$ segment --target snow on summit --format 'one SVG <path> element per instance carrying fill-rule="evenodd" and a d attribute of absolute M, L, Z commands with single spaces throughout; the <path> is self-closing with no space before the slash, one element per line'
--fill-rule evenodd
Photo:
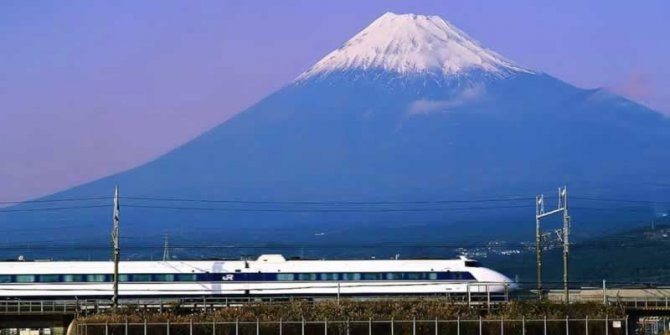
<path fill-rule="evenodd" d="M 299 80 L 336 71 L 359 70 L 383 70 L 402 74 L 427 72 L 434 73 L 441 73 L 446 76 L 458 74 L 465 71 L 478 70 L 500 75 L 520 71 L 527 71 L 494 52 L 485 48 L 462 31 L 438 16 L 386 13 L 377 19 L 338 49 L 330 53 L 297 78 Z"/>

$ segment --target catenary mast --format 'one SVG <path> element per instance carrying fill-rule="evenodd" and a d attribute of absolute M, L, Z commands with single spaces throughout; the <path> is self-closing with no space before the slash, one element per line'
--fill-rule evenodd
<path fill-rule="evenodd" d="M 119 188 L 117 185 L 115 188 L 114 201 L 113 226 L 112 236 L 113 248 L 113 261 L 114 265 L 113 286 L 113 291 L 112 304 L 115 309 L 118 305 L 118 297 L 119 275 L 119 260 L 120 256 L 119 237 L 119 214 L 120 210 L 119 203 Z"/>

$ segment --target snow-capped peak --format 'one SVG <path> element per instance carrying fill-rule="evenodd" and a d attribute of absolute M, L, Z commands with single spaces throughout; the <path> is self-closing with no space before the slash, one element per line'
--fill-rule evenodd
<path fill-rule="evenodd" d="M 390 12 L 381 16 L 339 48 L 326 56 L 296 79 L 300 80 L 336 71 L 361 70 L 381 70 L 403 74 L 427 72 L 446 75 L 452 75 L 471 70 L 479 70 L 499 75 L 520 71 L 529 72 L 494 52 L 485 48 L 462 31 L 440 17 L 409 14 L 395 14 Z"/>

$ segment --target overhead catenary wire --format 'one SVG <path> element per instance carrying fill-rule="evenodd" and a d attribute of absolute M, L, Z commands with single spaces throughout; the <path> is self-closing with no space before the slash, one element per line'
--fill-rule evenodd
<path fill-rule="evenodd" d="M 434 212 L 457 211 L 494 210 L 522 208 L 532 208 L 532 205 L 487 206 L 449 207 L 407 208 L 299 208 L 259 208 L 209 207 L 175 206 L 145 205 L 127 204 L 123 207 L 133 208 L 198 211 L 248 212 L 292 212 L 296 213 L 305 212 L 393 212 Z M 108 208 L 110 205 L 87 205 L 85 206 L 45 207 L 39 208 L 20 208 L 0 209 L 0 213 L 42 212 L 74 210 L 101 208 Z M 572 206 L 571 209 L 582 210 L 626 212 L 649 213 L 654 212 L 651 208 L 632 207 L 620 208 L 577 206 Z"/>
<path fill-rule="evenodd" d="M 656 204 L 661 205 L 670 205 L 670 201 L 664 201 L 646 200 L 624 199 L 600 198 L 597 197 L 571 196 L 571 200 L 572 199 L 603 202 L 627 203 L 633 203 L 648 204 L 652 205 Z"/>
<path fill-rule="evenodd" d="M 22 204 L 41 203 L 67 202 L 83 201 L 100 200 L 108 200 L 110 197 L 105 197 L 99 196 L 101 197 L 90 197 L 68 198 L 49 198 L 45 199 L 23 200 L 0 201 L 0 205 Z"/>
<path fill-rule="evenodd" d="M 489 210 L 519 208 L 526 208 L 533 207 L 528 205 L 508 206 L 467 207 L 424 208 L 232 208 L 210 207 L 198 207 L 168 206 L 138 205 L 128 204 L 123 207 L 134 208 L 177 210 L 214 211 L 245 212 L 438 212 L 443 211 L 476 210 Z"/>
<path fill-rule="evenodd" d="M 520 197 L 522 196 L 465 200 L 391 201 L 256 201 L 234 200 L 218 200 L 178 198 L 143 197 L 128 196 L 124 199 L 136 201 L 125 204 L 125 207 L 137 209 L 153 209 L 187 211 L 245 212 L 261 212 L 294 213 L 314 212 L 323 213 L 358 213 L 430 212 L 469 211 L 479 211 L 524 208 L 531 208 L 531 205 L 471 206 L 434 206 L 438 204 L 468 204 L 510 202 L 526 201 L 534 197 Z M 54 211 L 105 208 L 110 208 L 108 204 L 92 205 L 31 208 L 12 207 L 4 209 L 0 209 L 0 213 Z M 168 206 L 148 204 L 136 204 L 137 201 L 186 202 L 217 204 L 254 204 L 259 206 L 247 206 L 243 207 L 227 206 Z M 579 210 L 609 211 L 639 213 L 650 213 L 651 209 L 647 207 L 605 207 L 573 206 L 572 209 Z M 86 198 L 69 198 L 29 201 L 25 203 L 45 203 L 63 201 L 109 200 L 109 197 L 90 197 Z M 622 201 L 628 201 L 647 204 L 646 201 L 591 198 L 587 197 L 574 197 L 583 200 Z M 55 224 L 54 227 L 35 228 L 36 231 L 50 229 L 67 228 L 67 226 Z M 13 230 L 4 230 L 4 232 L 32 231 L 24 228 Z M 289 207 L 265 207 L 265 205 L 293 205 Z M 412 204 L 418 206 L 407 208 L 397 206 L 404 204 Z M 394 205 L 394 208 L 380 207 L 375 205 Z M 414 247 L 438 247 L 428 245 L 420 246 Z M 417 205 L 433 205 L 426 207 Z M 483 244 L 478 247 L 487 247 Z M 37 241 L 32 243 L 42 243 Z M 444 248 L 449 246 L 440 246 Z"/>
<path fill-rule="evenodd" d="M 242 204 L 284 205 L 391 205 L 414 204 L 453 204 L 474 203 L 497 202 L 528 201 L 532 201 L 534 197 L 507 197 L 479 199 L 457 200 L 416 200 L 394 201 L 299 201 L 279 201 L 239 200 L 226 200 L 206 199 L 184 198 L 139 197 L 127 196 L 122 199 L 151 201 L 174 202 L 186 202 L 209 203 Z"/>
<path fill-rule="evenodd" d="M 365 201 L 343 200 L 326 200 L 322 201 L 310 200 L 292 200 L 288 201 L 272 200 L 207 199 L 175 197 L 126 196 L 120 199 L 132 200 L 123 207 L 192 210 L 210 210 L 243 211 L 247 212 L 260 211 L 278 212 L 291 211 L 300 212 L 307 211 L 336 211 L 329 207 L 344 208 L 348 211 L 372 212 L 376 211 L 393 212 L 412 212 L 454 210 L 461 210 L 453 207 L 444 208 L 423 208 L 424 205 L 475 204 L 532 201 L 534 201 L 535 197 L 525 196 L 506 196 L 475 199 L 408 200 L 371 200 Z M 15 207 L 0 209 L 0 213 L 23 212 L 54 211 L 99 208 L 110 206 L 106 204 L 51 207 L 31 207 L 27 208 Z M 0 201 L 0 204 L 44 204 L 62 202 L 79 202 L 109 200 L 109 197 L 96 197 L 63 198 L 43 199 L 20 201 Z M 670 205 L 670 201 L 658 201 L 627 199 L 617 199 L 593 197 L 584 197 L 574 196 L 575 200 L 617 203 L 632 203 L 652 205 Z M 152 205 L 151 202 L 218 204 L 239 205 L 253 205 L 261 207 L 243 208 L 231 208 L 211 207 Z M 649 211 L 649 207 L 627 208 L 594 207 L 586 206 L 573 206 L 574 209 L 609 211 Z M 470 207 L 465 207 L 469 210 L 481 210 L 509 208 L 522 208 L 527 206 L 519 205 L 508 205 L 510 206 Z M 401 206 L 404 205 L 421 205 L 419 209 L 407 208 L 384 208 L 388 206 Z M 346 208 L 353 206 L 372 206 L 375 208 L 352 209 Z M 286 210 L 286 206 L 298 206 L 306 206 L 297 209 L 291 208 Z M 280 208 L 266 208 L 269 206 L 280 206 Z M 311 209 L 315 206 L 320 206 L 318 210 Z M 324 210 L 320 207 L 328 207 Z M 377 206 L 384 206 L 382 209 Z"/>
<path fill-rule="evenodd" d="M 222 244 L 174 244 L 170 245 L 170 250 L 196 250 L 243 249 L 282 249 L 287 250 L 310 249 L 348 249 L 352 248 L 365 249 L 383 249 L 410 248 L 419 249 L 423 248 L 446 249 L 465 249 L 488 248 L 493 250 L 507 248 L 526 249 L 536 246 L 532 243 L 515 242 L 504 245 L 493 245 L 486 243 L 455 243 L 360 243 L 336 243 L 328 244 L 318 243 L 308 244 L 304 243 L 278 244 L 273 243 L 261 244 L 230 243 Z M 67 240 L 48 240 L 44 241 L 34 241 L 23 244 L 10 244 L 0 245 L 0 250 L 22 250 L 26 249 L 33 250 L 106 250 L 110 247 L 104 243 L 98 244 L 66 244 L 56 245 L 47 243 L 65 242 Z M 599 244 L 595 245 L 578 243 L 573 246 L 579 249 L 620 249 L 621 245 L 612 243 L 608 245 Z M 164 244 L 130 244 L 125 246 L 126 249 L 143 250 L 141 249 L 163 250 Z M 613 240 L 609 242 L 620 242 L 617 240 Z"/>
<path fill-rule="evenodd" d="M 109 205 L 86 205 L 84 206 L 73 206 L 53 207 L 31 208 L 20 208 L 0 209 L 0 213 L 5 213 L 26 212 L 32 212 L 51 211 L 72 210 L 83 209 L 102 208 L 104 207 L 109 208 Z"/>
<path fill-rule="evenodd" d="M 177 197 L 139 196 L 124 196 L 119 199 L 132 200 L 156 201 L 169 202 L 188 202 L 211 203 L 248 204 L 266 204 L 289 205 L 388 205 L 411 204 L 447 204 L 470 203 L 497 202 L 533 201 L 536 197 L 527 195 L 516 195 L 512 196 L 501 196 L 473 199 L 403 200 L 253 200 L 231 199 L 205 199 L 199 198 Z M 92 196 L 88 197 L 58 198 L 48 198 L 29 200 L 0 200 L 0 205 L 44 203 L 67 202 L 75 202 L 101 200 L 109 200 L 110 196 Z M 572 196 L 571 198 L 578 200 L 604 202 L 627 203 L 654 204 L 670 205 L 670 201 L 639 199 L 627 199 L 605 198 L 593 196 Z M 548 200 L 552 197 L 544 197 Z"/>

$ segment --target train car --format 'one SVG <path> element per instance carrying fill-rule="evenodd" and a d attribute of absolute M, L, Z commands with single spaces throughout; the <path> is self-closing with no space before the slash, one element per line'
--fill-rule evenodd
<path fill-rule="evenodd" d="M 370 295 L 424 295 L 428 294 L 502 292 L 515 286 L 509 278 L 495 271 L 481 266 L 478 262 L 466 258 L 443 260 L 288 260 L 281 255 L 262 255 L 255 260 L 193 261 L 121 261 L 119 267 L 119 293 L 120 297 L 183 296 L 267 296 Z M 84 261 L 69 262 L 53 261 L 17 261 L 13 262 L 0 262 L 0 296 L 7 298 L 108 297 L 113 293 L 113 263 L 109 261 L 102 262 Z"/>

